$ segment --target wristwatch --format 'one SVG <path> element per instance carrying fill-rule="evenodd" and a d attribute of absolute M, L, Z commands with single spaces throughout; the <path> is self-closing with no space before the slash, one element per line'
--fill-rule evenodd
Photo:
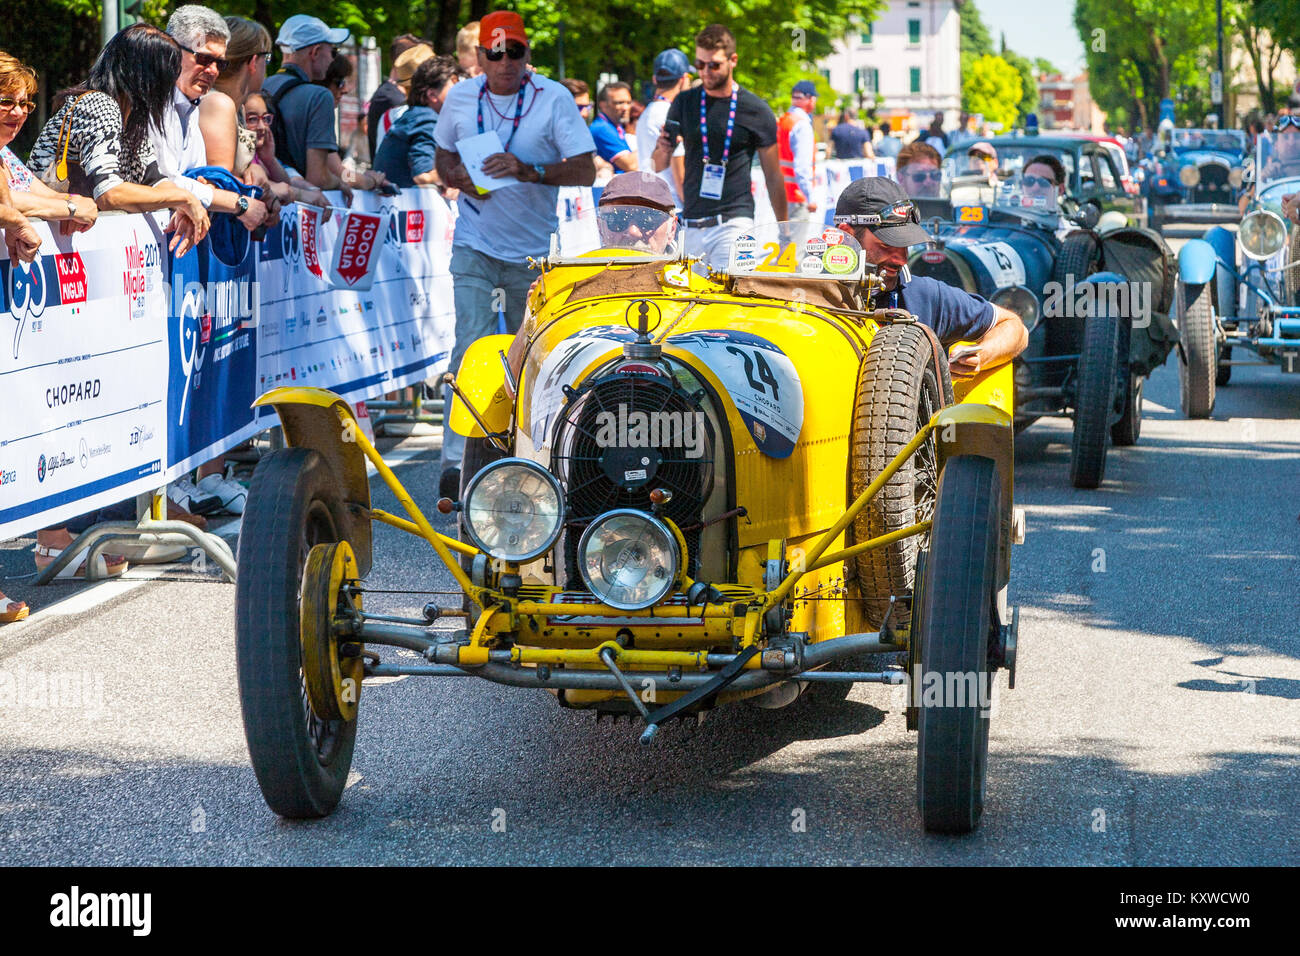
<path fill-rule="evenodd" d="M 538 178 L 537 182 L 542 183 L 546 174 L 546 167 L 542 164 L 533 164 L 532 168 L 536 171 Z"/>
<path fill-rule="evenodd" d="M 249 201 L 246 196 L 240 195 L 236 200 L 237 215 L 241 216 L 247 212 L 249 207 Z"/>
<path fill-rule="evenodd" d="M 77 207 L 74 201 L 70 198 L 64 200 L 67 207 L 69 218 L 75 218 L 77 214 Z"/>

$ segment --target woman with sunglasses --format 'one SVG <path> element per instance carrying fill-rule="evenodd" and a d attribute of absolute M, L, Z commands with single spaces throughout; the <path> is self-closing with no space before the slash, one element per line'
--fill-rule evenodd
<path fill-rule="evenodd" d="M 198 197 L 167 180 L 159 171 L 156 154 L 148 138 L 149 125 L 162 125 L 166 111 L 172 107 L 173 93 L 181 66 L 180 45 L 155 27 L 139 22 L 117 33 L 101 51 L 84 83 L 62 92 L 56 100 L 57 108 L 39 135 L 31 155 L 31 171 L 60 192 L 92 196 L 99 209 L 138 212 L 172 209 L 173 215 L 166 231 L 174 233 L 170 248 L 180 257 L 205 237 L 209 227 L 209 217 Z"/>
<path fill-rule="evenodd" d="M 7 53 L 0 52 L 0 173 L 10 190 L 12 207 L 24 215 L 50 221 L 60 221 L 63 234 L 84 231 L 96 222 L 98 210 L 93 200 L 86 196 L 57 193 L 33 175 L 8 146 L 19 133 L 36 104 L 34 100 L 37 85 L 34 71 Z"/>
<path fill-rule="evenodd" d="M 904 189 L 909 197 L 918 198 L 939 198 L 942 175 L 940 168 L 943 159 L 935 148 L 923 142 L 914 141 L 901 148 L 896 159 L 895 179 Z"/>

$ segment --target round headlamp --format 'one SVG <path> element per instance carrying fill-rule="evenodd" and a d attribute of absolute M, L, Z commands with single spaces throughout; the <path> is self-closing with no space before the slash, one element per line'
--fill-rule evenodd
<path fill-rule="evenodd" d="M 1179 180 L 1182 185 L 1188 187 L 1194 187 L 1200 182 L 1201 176 L 1199 168 L 1193 165 L 1188 165 L 1181 168 L 1178 173 Z"/>
<path fill-rule="evenodd" d="M 606 513 L 589 525 L 579 541 L 577 556 L 580 573 L 590 592 L 608 605 L 621 610 L 638 610 L 654 606 L 672 591 L 678 572 L 680 557 L 676 540 L 669 528 L 657 518 L 632 509 L 618 509 Z"/>
<path fill-rule="evenodd" d="M 1238 231 L 1238 239 L 1245 255 L 1258 260 L 1265 260 L 1276 254 L 1286 244 L 1287 232 L 1284 220 L 1273 211 L 1258 208 L 1242 219 Z"/>
<path fill-rule="evenodd" d="M 493 558 L 514 562 L 528 561 L 541 555 L 552 547 L 562 528 L 564 515 L 562 490 L 554 476 L 536 462 L 519 458 L 506 458 L 487 465 L 474 476 L 466 490 L 462 511 L 467 532 L 474 544 Z"/>
<path fill-rule="evenodd" d="M 1033 292 L 1023 286 L 1015 286 L 1001 289 L 992 295 L 990 301 L 994 304 L 1017 314 L 1025 326 L 1027 330 L 1032 331 L 1038 323 L 1040 315 L 1039 303 Z"/>

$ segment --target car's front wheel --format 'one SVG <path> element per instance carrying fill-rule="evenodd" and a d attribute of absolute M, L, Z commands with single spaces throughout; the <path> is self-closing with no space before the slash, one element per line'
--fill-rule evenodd
<path fill-rule="evenodd" d="M 1215 339 L 1215 320 L 1212 298 L 1213 290 L 1211 284 L 1187 285 L 1180 282 L 1178 288 L 1178 323 L 1181 342 L 1179 346 L 1180 402 L 1184 415 L 1189 418 L 1208 418 L 1214 409 L 1218 362 L 1218 350 Z"/>
<path fill-rule="evenodd" d="M 1121 322 L 1126 322 L 1105 305 L 1099 305 L 1094 315 L 1088 317 L 1085 323 L 1082 348 L 1078 363 L 1070 469 L 1072 485 L 1079 488 L 1097 488 L 1103 481 L 1107 454 L 1112 439 L 1111 429 L 1115 416 L 1115 402 L 1121 346 Z"/>

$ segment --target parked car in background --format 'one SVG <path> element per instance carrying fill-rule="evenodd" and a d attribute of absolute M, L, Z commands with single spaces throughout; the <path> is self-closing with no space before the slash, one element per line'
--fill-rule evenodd
<path fill-rule="evenodd" d="M 1159 228 L 1166 222 L 1174 221 L 1195 223 L 1235 221 L 1238 217 L 1236 201 L 1243 179 L 1243 163 L 1249 151 L 1245 133 L 1239 130 L 1191 129 L 1175 129 L 1169 131 L 1169 142 L 1158 149 L 1151 162 L 1146 184 L 1151 228 Z"/>

